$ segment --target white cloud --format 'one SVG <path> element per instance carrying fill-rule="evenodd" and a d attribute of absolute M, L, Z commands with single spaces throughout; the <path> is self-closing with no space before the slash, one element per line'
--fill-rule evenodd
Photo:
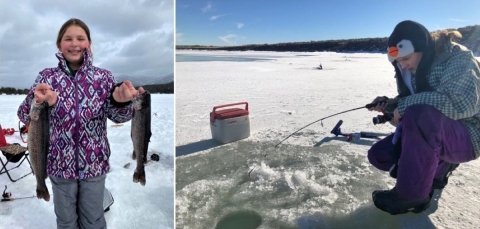
<path fill-rule="evenodd" d="M 69 2 L 59 0 L 43 1 L 25 0 L 20 3 L 0 0 L 0 85 L 19 88 L 29 88 L 33 83 L 39 71 L 49 67 L 55 67 L 59 63 L 55 56 L 57 51 L 56 42 L 58 31 L 63 23 L 71 18 L 79 18 L 87 24 L 91 32 L 92 46 L 94 57 L 94 65 L 112 71 L 114 76 L 127 75 L 132 77 L 157 76 L 163 76 L 173 73 L 174 57 L 174 8 L 173 1 L 159 1 L 153 0 L 137 1 L 133 0 L 117 2 L 113 1 L 102 1 L 98 2 L 80 1 L 73 4 Z M 114 13 L 110 9 L 115 9 Z"/>
<path fill-rule="evenodd" d="M 210 21 L 213 21 L 217 19 L 226 15 L 227 14 L 222 14 L 224 15 L 215 15 L 210 17 Z"/>
<path fill-rule="evenodd" d="M 229 34 L 225 36 L 221 36 L 219 37 L 220 39 L 228 44 L 235 44 L 235 42 L 230 39 L 234 38 L 238 36 L 234 34 Z"/>
<path fill-rule="evenodd" d="M 174 54 L 172 49 L 173 45 L 173 34 L 168 33 L 161 29 L 157 29 L 144 33 L 137 34 L 133 40 L 133 41 L 125 45 L 119 50 L 118 54 L 107 59 L 102 65 L 112 70 L 112 73 L 119 75 L 137 76 L 160 77 L 173 72 L 173 62 L 172 64 Z M 164 68 L 168 68 L 169 72 L 165 72 Z M 133 65 L 136 69 L 131 69 Z"/>
<path fill-rule="evenodd" d="M 245 26 L 244 25 L 243 23 L 242 23 L 237 23 L 237 28 L 240 29 Z"/>
<path fill-rule="evenodd" d="M 212 8 L 212 6 L 210 2 L 209 1 L 205 7 L 201 9 L 202 12 L 206 12 Z"/>

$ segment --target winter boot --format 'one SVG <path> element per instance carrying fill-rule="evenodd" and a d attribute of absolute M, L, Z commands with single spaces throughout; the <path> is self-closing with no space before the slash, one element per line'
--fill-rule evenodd
<path fill-rule="evenodd" d="M 410 212 L 419 213 L 429 208 L 430 204 L 430 200 L 433 195 L 433 189 L 429 195 L 424 198 L 416 200 L 409 200 L 401 199 L 398 194 L 394 187 L 392 190 L 378 190 L 373 192 L 372 195 L 373 201 L 375 206 L 381 210 L 390 213 L 391 215 L 404 214 Z"/>

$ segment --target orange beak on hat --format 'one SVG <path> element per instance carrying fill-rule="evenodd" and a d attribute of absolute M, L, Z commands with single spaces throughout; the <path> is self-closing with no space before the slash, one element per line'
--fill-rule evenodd
<path fill-rule="evenodd" d="M 394 46 L 387 47 L 389 48 L 387 50 L 388 54 L 388 58 L 390 62 L 394 62 L 395 60 L 399 58 L 404 57 L 412 53 L 414 53 L 415 49 L 411 41 L 409 40 L 404 39 L 399 42 Z"/>
<path fill-rule="evenodd" d="M 392 46 L 388 48 L 388 54 L 393 57 L 396 58 L 398 55 L 399 51 L 397 47 L 393 46 Z"/>

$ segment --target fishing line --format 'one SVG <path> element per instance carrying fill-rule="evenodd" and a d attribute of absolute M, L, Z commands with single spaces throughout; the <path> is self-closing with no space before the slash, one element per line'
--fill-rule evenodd
<path fill-rule="evenodd" d="M 5 198 L 1 199 L 0 203 L 1 202 L 13 201 L 15 200 L 28 199 L 36 197 L 35 194 L 34 196 L 24 197 L 17 198 L 13 198 L 9 197 L 10 198 Z"/>
<path fill-rule="evenodd" d="M 12 193 L 10 192 L 6 192 L 7 188 L 7 185 L 5 185 L 5 188 L 2 195 L 2 200 L 1 198 L 0 202 L 15 201 L 13 200 L 29 199 L 32 198 L 37 197 L 36 195 L 24 197 L 14 198 L 12 197 Z M 50 195 L 53 196 L 53 194 Z"/>
<path fill-rule="evenodd" d="M 357 110 L 364 108 L 366 108 L 368 109 L 376 106 L 378 104 L 374 103 L 376 104 L 368 104 L 364 106 L 360 107 L 359 107 L 341 112 L 325 117 L 317 120 L 301 128 L 289 135 L 281 141 L 274 146 L 275 147 L 276 147 L 289 138 L 298 132 L 311 125 L 316 123 L 320 121 L 323 128 L 323 123 L 322 121 L 326 119 L 334 116 L 352 111 Z"/>
<path fill-rule="evenodd" d="M 323 123 L 322 121 L 326 119 L 334 116 L 352 111 L 358 110 L 363 108 L 367 108 L 367 109 L 375 107 L 378 103 L 383 104 L 381 103 L 386 103 L 386 101 L 382 101 L 377 103 L 371 104 L 367 104 L 364 106 L 359 107 L 344 111 L 328 116 L 317 120 L 313 122 L 308 124 L 289 135 L 274 146 L 274 148 L 275 148 L 283 142 L 295 134 L 307 127 L 320 121 L 323 128 Z M 251 177 L 251 173 L 256 167 L 256 166 L 250 170 L 248 174 L 248 176 L 250 179 L 254 179 Z M 263 156 L 265 157 L 268 155 L 266 154 Z"/>

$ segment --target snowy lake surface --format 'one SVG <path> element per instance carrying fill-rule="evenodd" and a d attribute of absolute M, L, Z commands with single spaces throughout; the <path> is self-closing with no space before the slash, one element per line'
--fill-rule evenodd
<path fill-rule="evenodd" d="M 111 193 L 115 202 L 105 214 L 108 228 L 116 228 L 169 229 L 174 228 L 174 94 L 152 94 L 152 135 L 148 153 L 148 159 L 153 154 L 157 154 L 161 157 L 159 162 L 151 161 L 145 166 L 146 178 L 146 185 L 142 186 L 138 183 L 133 183 L 132 179 L 136 163 L 131 157 L 133 146 L 130 134 L 131 121 L 119 125 L 115 125 L 108 119 L 107 124 L 108 137 L 111 149 L 110 164 L 111 168 L 106 179 L 105 186 Z M 56 228 L 56 217 L 54 211 L 53 198 L 48 202 L 34 198 L 29 198 L 0 203 L 0 229 Z M 18 107 L 26 95 L 0 95 L 0 123 L 3 129 L 12 128 L 18 131 L 18 120 L 17 113 Z M 11 182 L 6 174 L 0 174 L 0 187 L 2 192 L 7 184 L 7 192 L 11 192 L 13 198 L 31 197 L 35 195 L 36 181 L 34 175 L 29 175 L 15 182 Z M 29 164 L 25 162 L 19 167 L 10 172 L 14 179 L 30 171 Z M 8 143 L 19 143 L 26 146 L 22 141 L 18 132 L 6 137 Z M 48 178 L 46 184 L 52 195 L 51 183 Z M 6 167 L 11 168 L 17 165 L 9 163 Z M 5 156 L 1 155 L 2 161 L 6 161 Z M 128 169 L 123 167 L 130 162 Z"/>
<path fill-rule="evenodd" d="M 175 140 L 176 150 L 176 228 L 192 229 L 217 228 L 417 228 L 479 228 L 480 188 L 480 164 L 478 160 L 460 165 L 450 178 L 448 186 L 442 191 L 436 191 L 429 209 L 419 214 L 412 213 L 396 216 L 381 211 L 373 205 L 371 195 L 374 190 L 393 188 L 396 181 L 385 173 L 370 165 L 366 156 L 369 149 L 377 139 L 365 139 L 349 142 L 342 136 L 337 137 L 329 132 L 342 119 L 341 132 L 348 133 L 364 131 L 385 134 L 393 132 L 395 128 L 389 124 L 373 125 L 372 118 L 380 114 L 362 109 L 338 115 L 307 127 L 276 147 L 273 147 L 291 133 L 314 121 L 333 114 L 366 105 L 377 96 L 395 97 L 396 93 L 394 70 L 384 54 L 366 53 L 340 53 L 326 52 L 304 53 L 282 52 L 235 52 L 178 50 L 176 55 L 216 57 L 221 56 L 226 57 L 268 59 L 260 61 L 176 61 L 176 68 Z M 210 113 L 215 106 L 238 102 L 249 102 L 250 137 L 236 142 L 221 144 L 213 140 L 210 128 Z M 323 70 L 316 69 L 319 64 L 323 65 Z"/>

